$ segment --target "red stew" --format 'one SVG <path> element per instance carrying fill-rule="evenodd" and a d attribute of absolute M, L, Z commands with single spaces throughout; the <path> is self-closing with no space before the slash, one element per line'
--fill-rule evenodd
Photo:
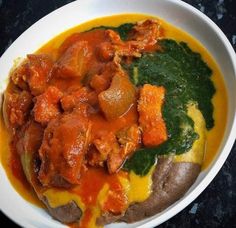
<path fill-rule="evenodd" d="M 99 192 L 106 182 L 110 184 L 107 199 L 101 207 L 101 211 L 116 214 L 123 213 L 127 207 L 127 198 L 116 174 L 120 169 L 127 157 L 131 155 L 142 143 L 147 146 L 158 145 L 167 139 L 167 134 L 164 122 L 161 115 L 161 106 L 163 102 L 165 91 L 163 87 L 151 86 L 148 94 L 145 88 L 136 88 L 131 82 L 126 72 L 121 66 L 121 61 L 129 61 L 133 58 L 139 57 L 141 53 L 158 49 L 157 39 L 161 36 L 159 28 L 156 21 L 148 20 L 135 25 L 127 41 L 122 41 L 118 33 L 111 30 L 97 29 L 87 32 L 74 34 L 67 38 L 58 49 L 56 58 L 49 54 L 38 54 L 28 55 L 24 62 L 11 73 L 11 81 L 5 96 L 5 122 L 12 133 L 13 153 L 11 163 L 15 176 L 23 181 L 22 163 L 19 158 L 24 155 L 33 159 L 32 169 L 31 171 L 35 178 L 34 189 L 55 187 L 70 189 L 78 184 L 76 192 L 87 206 L 81 226 L 85 226 L 86 221 L 91 217 L 91 206 L 95 205 Z M 159 116 L 154 114 L 159 112 Z"/>

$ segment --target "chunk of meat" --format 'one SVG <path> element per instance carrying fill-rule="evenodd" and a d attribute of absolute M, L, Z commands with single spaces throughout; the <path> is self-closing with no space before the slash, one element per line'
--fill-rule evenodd
<path fill-rule="evenodd" d="M 11 73 L 11 78 L 14 84 L 18 86 L 22 89 L 27 90 L 29 86 L 29 88 L 31 92 L 34 96 L 36 96 L 42 93 L 46 90 L 47 86 L 47 83 L 49 79 L 51 70 L 53 65 L 53 62 L 49 55 L 43 54 L 30 54 L 32 55 L 27 55 L 27 59 Z"/>
<path fill-rule="evenodd" d="M 92 144 L 88 150 L 87 154 L 86 155 L 86 160 L 89 165 L 95 167 L 104 167 L 105 162 L 107 158 L 107 154 L 105 153 L 100 153 L 93 144 Z"/>
<path fill-rule="evenodd" d="M 138 147 L 141 141 L 140 129 L 139 128 L 136 124 L 132 125 L 132 126 L 122 129 L 118 132 L 116 136 L 120 145 L 120 148 L 119 152 L 115 151 L 114 152 L 109 154 L 107 162 L 108 169 L 109 173 L 114 173 L 118 171 L 125 161 L 127 157 L 135 151 Z"/>
<path fill-rule="evenodd" d="M 28 61 L 29 59 L 28 66 L 29 70 L 29 74 L 27 78 L 27 81 L 30 88 L 31 93 L 35 96 L 36 96 L 43 93 L 46 89 L 47 87 L 47 83 L 50 77 L 50 73 L 53 65 L 53 62 L 50 56 L 44 54 L 36 55 L 34 54 L 30 54 L 32 55 L 27 55 Z"/>
<path fill-rule="evenodd" d="M 100 50 L 100 55 L 102 59 L 109 59 L 113 57 L 113 59 L 118 65 L 121 61 L 122 57 L 141 57 L 142 52 L 148 51 L 155 50 L 159 48 L 157 44 L 158 39 L 162 36 L 161 32 L 162 30 L 159 21 L 155 20 L 144 20 L 146 21 L 139 22 L 135 25 L 130 33 L 127 41 L 122 41 L 118 33 L 112 30 L 106 30 L 106 33 L 109 38 L 112 45 L 104 44 L 103 45 Z"/>
<path fill-rule="evenodd" d="M 48 125 L 44 133 L 43 143 L 42 144 L 39 151 L 40 158 L 42 163 L 40 168 L 39 177 L 40 182 L 45 186 L 63 187 L 67 187 L 73 184 L 78 184 L 79 179 L 82 166 L 84 161 L 84 157 L 88 147 L 90 139 L 91 124 L 87 117 L 82 113 L 77 110 L 69 114 L 65 114 L 51 121 Z"/>
<path fill-rule="evenodd" d="M 120 70 L 120 66 L 117 66 L 114 62 L 110 62 L 106 64 L 102 70 L 102 72 L 101 74 L 97 74 L 92 77 L 90 82 L 90 86 L 98 93 L 99 93 L 103 91 L 108 89 L 111 83 L 111 81 L 116 72 Z"/>
<path fill-rule="evenodd" d="M 112 132 L 107 133 L 103 132 L 106 134 L 101 135 L 101 137 L 94 140 L 93 143 L 94 146 L 91 149 L 89 153 L 88 159 L 88 163 L 92 166 L 101 166 L 103 167 L 105 162 L 107 161 L 109 154 L 115 153 L 119 153 L 119 149 L 120 150 L 118 142 L 117 142 L 115 134 Z"/>
<path fill-rule="evenodd" d="M 129 110 L 129 109 L 134 103 L 136 99 L 136 91 L 135 87 L 130 81 L 128 77 L 123 71 L 118 71 L 114 76 L 111 83 L 110 87 L 106 90 L 100 93 L 98 97 L 100 107 L 103 112 L 105 116 L 108 120 L 115 119 L 121 116 L 126 112 Z"/>
<path fill-rule="evenodd" d="M 106 30 L 106 33 L 108 37 L 109 37 L 113 47 L 109 49 L 110 53 L 113 49 L 114 51 L 114 55 L 113 53 L 114 59 L 114 60 L 116 63 L 120 63 L 122 57 L 126 57 L 130 56 L 137 57 L 141 57 L 139 45 L 137 42 L 133 41 L 122 41 L 118 33 L 112 30 Z M 103 50 L 104 49 L 101 49 L 101 53 Z M 102 56 L 102 53 L 101 54 Z"/>
<path fill-rule="evenodd" d="M 60 101 L 61 101 L 61 104 L 64 111 L 70 111 L 74 109 L 79 103 L 84 102 L 89 103 L 87 104 L 93 105 L 97 104 L 98 100 L 97 93 L 91 90 L 87 87 L 82 87 L 77 90 L 70 92 L 62 97 Z"/>
<path fill-rule="evenodd" d="M 162 31 L 160 22 L 156 20 L 150 19 L 147 20 L 138 22 L 137 23 L 133 28 L 130 35 L 129 36 L 129 40 L 131 40 L 139 42 L 139 46 L 140 48 L 143 47 L 144 49 L 148 46 L 151 46 L 156 44 L 158 39 L 162 36 L 161 31 Z"/>
<path fill-rule="evenodd" d="M 99 93 L 109 88 L 110 82 L 110 80 L 107 80 L 106 76 L 107 75 L 103 74 L 100 75 L 97 74 L 93 76 L 90 82 L 90 86 L 93 88 Z"/>
<path fill-rule="evenodd" d="M 41 125 L 33 121 L 29 121 L 27 124 L 26 130 L 25 130 L 23 139 L 24 141 L 24 152 L 27 153 L 33 154 L 38 152 L 38 150 L 40 147 L 42 142 L 44 129 Z"/>
<path fill-rule="evenodd" d="M 11 72 L 10 77 L 13 83 L 19 87 L 20 88 L 24 90 L 28 90 L 28 86 L 27 79 L 29 74 L 29 70 L 27 60 L 25 60 Z"/>
<path fill-rule="evenodd" d="M 39 165 L 35 163 L 38 159 L 38 151 L 41 145 L 43 137 L 44 128 L 39 124 L 31 120 L 27 122 L 27 123 L 22 131 L 21 136 L 18 141 L 16 146 L 18 154 L 20 155 L 22 167 L 26 176 L 28 181 L 32 184 L 34 180 L 34 182 L 38 182 L 38 180 L 34 177 L 36 173 L 37 173 L 39 169 Z"/>
<path fill-rule="evenodd" d="M 99 138 L 94 140 L 93 143 L 94 147 L 90 150 L 88 158 L 88 163 L 92 166 L 101 166 L 103 167 L 106 162 L 109 173 L 114 173 L 118 171 L 121 167 L 127 157 L 128 156 L 137 149 L 141 141 L 140 129 L 135 124 L 131 126 L 120 130 L 116 135 L 112 132 L 103 135 Z"/>
<path fill-rule="evenodd" d="M 47 124 L 50 120 L 56 117 L 60 114 L 59 103 L 60 99 L 62 96 L 63 95 L 61 91 L 55 87 L 51 86 L 44 92 L 44 93 L 39 96 L 36 97 L 36 102 L 33 109 L 34 113 L 34 117 L 36 121 L 43 124 Z"/>
<path fill-rule="evenodd" d="M 54 74 L 56 77 L 63 78 L 78 78 L 81 80 L 83 79 L 89 69 L 88 65 L 90 61 L 92 54 L 91 48 L 90 47 L 86 41 L 80 41 L 82 42 L 77 42 L 70 46 L 60 58 L 54 67 Z"/>
<path fill-rule="evenodd" d="M 21 126 L 26 123 L 27 117 L 29 116 L 31 107 L 32 107 L 32 96 L 29 92 L 25 91 L 21 91 L 23 92 L 5 92 L 4 97 L 4 119 L 6 123 L 7 126 L 11 128 L 11 127 L 15 128 L 16 127 Z"/>
<path fill-rule="evenodd" d="M 105 32 L 111 43 L 114 45 L 114 44 L 119 45 L 123 42 L 119 34 L 115 31 L 111 29 L 107 29 Z"/>
<path fill-rule="evenodd" d="M 165 91 L 164 87 L 160 86 L 160 87 L 148 84 L 146 84 L 141 88 L 140 93 L 140 97 L 138 102 L 139 122 L 140 125 L 142 129 L 142 140 L 144 145 L 147 146 L 156 146 L 162 143 L 167 140 L 168 134 L 167 136 L 167 131 L 165 123 L 162 117 L 162 106 L 164 101 Z"/>
<path fill-rule="evenodd" d="M 66 38 L 61 45 L 58 50 L 59 54 L 59 56 L 63 55 L 72 45 L 78 42 L 84 42 L 84 41 L 88 42 L 88 45 L 93 49 L 94 55 L 95 53 L 98 45 L 99 45 L 106 40 L 105 34 L 105 30 L 101 29 L 96 29 L 85 32 L 79 33 L 75 33 Z"/>
<path fill-rule="evenodd" d="M 116 136 L 120 145 L 124 148 L 124 155 L 126 156 L 128 155 L 136 149 L 141 142 L 141 132 L 139 127 L 135 124 L 132 125 L 132 126 L 124 128 L 117 132 Z"/>
<path fill-rule="evenodd" d="M 126 157 L 124 155 L 122 150 L 117 150 L 116 152 L 116 150 L 109 154 L 109 155 L 107 159 L 107 164 L 108 172 L 111 174 L 118 172 L 119 170 L 122 166 L 125 161 Z"/>
<path fill-rule="evenodd" d="M 68 49 L 74 44 L 78 42 L 84 41 L 84 39 L 81 39 L 81 33 L 75 33 L 71 35 L 65 39 L 58 49 L 59 55 L 60 56 L 62 56 L 66 51 Z"/>
<path fill-rule="evenodd" d="M 98 48 L 97 52 L 98 51 L 99 58 L 103 61 L 110 61 L 114 56 L 114 47 L 111 43 L 111 42 L 106 41 L 102 43 L 98 46 Z"/>

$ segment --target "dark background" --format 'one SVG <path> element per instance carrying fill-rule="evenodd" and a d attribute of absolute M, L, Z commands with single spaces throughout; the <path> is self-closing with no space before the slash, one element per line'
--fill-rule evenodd
<path fill-rule="evenodd" d="M 193 202 L 181 212 L 166 222 L 159 226 L 159 228 L 184 228 L 215 227 L 220 228 L 227 227 L 231 228 L 236 227 L 236 150 L 236 142 L 226 162 L 216 177 L 203 193 Z M 68 3 L 73 1 L 70 0 L 0 0 L 0 57 L 4 52 L 18 36 L 34 23 L 41 18 L 57 8 Z M 236 0 L 184 0 L 188 3 L 200 10 L 212 19 L 224 32 L 236 51 Z M 3 227 L 18 227 L 7 218 L 0 212 L 0 226 Z"/>

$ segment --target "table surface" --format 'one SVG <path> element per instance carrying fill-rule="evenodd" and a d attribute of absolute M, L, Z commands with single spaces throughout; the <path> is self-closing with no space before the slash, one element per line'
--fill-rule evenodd
<path fill-rule="evenodd" d="M 218 174 L 212 182 L 199 197 L 181 212 L 158 227 L 165 228 L 169 227 L 173 228 L 182 227 L 186 228 L 205 227 L 236 227 L 236 178 L 233 176 L 236 175 L 236 142 L 226 162 Z M 69 0 L 0 0 L 0 57 L 3 53 L 19 35 L 35 22 L 55 9 L 73 1 Z M 236 1 L 232 0 L 184 0 L 188 3 L 200 10 L 212 19 L 224 32 L 236 51 Z M 18 227 L 0 212 L 0 225 L 5 225 L 5 227 Z"/>

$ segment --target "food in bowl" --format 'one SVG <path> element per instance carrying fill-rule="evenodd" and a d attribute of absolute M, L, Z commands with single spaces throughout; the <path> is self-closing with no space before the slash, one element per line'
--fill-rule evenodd
<path fill-rule="evenodd" d="M 9 152 L 4 154 L 3 164 L 9 176 L 13 174 L 15 180 L 24 183 L 27 192 L 31 188 L 52 216 L 63 223 L 81 227 L 101 226 L 109 223 L 123 221 L 129 223 L 137 221 L 160 212 L 182 197 L 195 181 L 202 168 L 206 167 L 216 151 L 222 137 L 227 113 L 227 99 L 223 81 L 217 66 L 204 48 L 189 35 L 160 19 L 142 15 L 119 15 L 95 20 L 70 30 L 50 41 L 35 53 L 29 55 L 12 70 L 8 87 L 4 95 L 3 110 L 4 122 L 11 141 Z M 114 19 L 117 23 L 116 27 L 108 25 Z M 222 108 L 225 112 L 219 112 L 218 107 Z M 123 18 L 130 18 L 129 23 Z"/>

